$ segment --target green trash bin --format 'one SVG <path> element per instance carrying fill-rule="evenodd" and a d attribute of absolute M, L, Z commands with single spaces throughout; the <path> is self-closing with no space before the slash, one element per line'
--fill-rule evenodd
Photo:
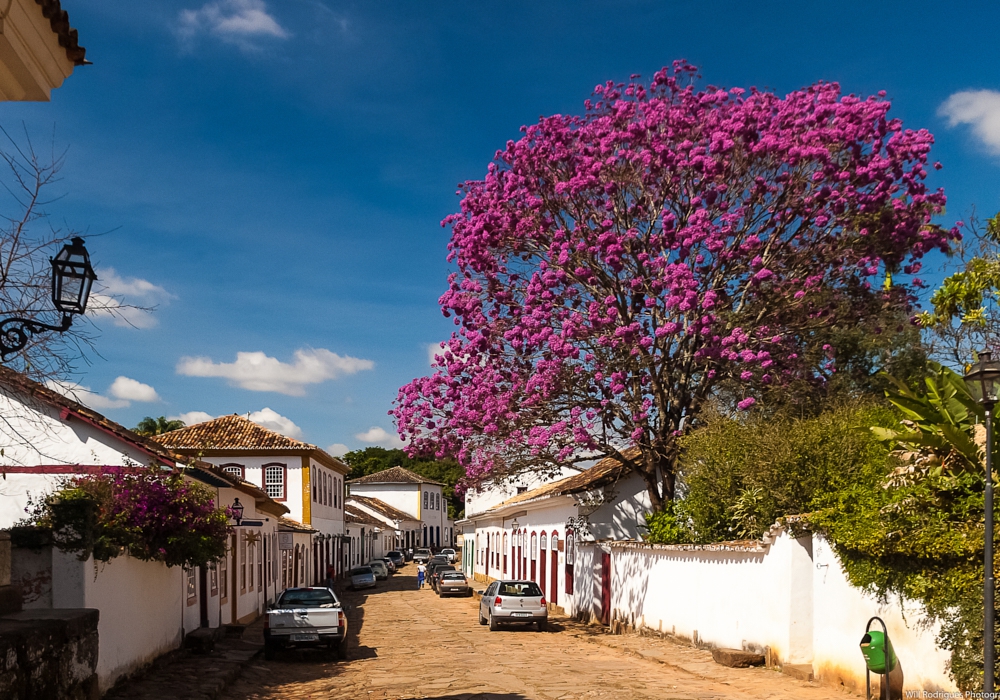
<path fill-rule="evenodd" d="M 860 645 L 868 670 L 877 674 L 889 674 L 896 665 L 896 658 L 890 640 L 884 632 L 876 630 L 869 630 L 862 639 Z"/>

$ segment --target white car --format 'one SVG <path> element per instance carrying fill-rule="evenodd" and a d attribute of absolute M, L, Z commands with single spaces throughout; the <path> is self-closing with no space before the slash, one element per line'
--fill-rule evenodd
<path fill-rule="evenodd" d="M 264 633 L 265 645 L 264 650 L 266 659 L 273 659 L 277 650 L 295 647 L 326 647 L 342 659 L 346 657 L 347 619 L 342 605 L 332 590 L 324 587 L 286 588 L 273 606 L 269 606 L 265 619 Z"/>
<path fill-rule="evenodd" d="M 456 550 L 449 548 L 445 548 L 440 551 L 440 554 L 448 557 L 449 563 L 454 563 L 457 555 Z"/>

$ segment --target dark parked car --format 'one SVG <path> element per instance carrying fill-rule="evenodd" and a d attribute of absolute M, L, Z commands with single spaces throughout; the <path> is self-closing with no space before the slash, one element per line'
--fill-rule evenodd
<path fill-rule="evenodd" d="M 437 585 L 437 591 L 440 598 L 446 595 L 456 595 L 471 596 L 473 591 L 464 574 L 460 571 L 440 571 L 440 576 Z"/>
<path fill-rule="evenodd" d="M 392 560 L 398 569 L 402 568 L 405 564 L 405 558 L 402 552 L 393 550 L 387 553 L 386 557 Z"/>

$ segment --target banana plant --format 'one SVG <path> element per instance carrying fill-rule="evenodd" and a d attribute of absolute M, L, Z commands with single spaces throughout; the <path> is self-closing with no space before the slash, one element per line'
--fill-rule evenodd
<path fill-rule="evenodd" d="M 925 377 L 923 391 L 916 391 L 890 376 L 895 389 L 886 391 L 887 398 L 902 414 L 904 418 L 898 428 L 871 427 L 871 431 L 881 441 L 892 442 L 918 453 L 934 455 L 951 471 L 979 471 L 984 459 L 983 447 L 976 439 L 976 426 L 985 420 L 984 407 L 971 395 L 963 377 L 945 366 L 931 361 L 929 375 Z"/>

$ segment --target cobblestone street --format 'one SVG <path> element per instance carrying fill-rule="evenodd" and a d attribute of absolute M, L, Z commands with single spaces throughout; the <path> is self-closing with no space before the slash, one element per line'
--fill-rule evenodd
<path fill-rule="evenodd" d="M 855 697 L 843 691 L 802 682 L 766 669 L 731 669 L 714 664 L 708 652 L 661 639 L 610 635 L 563 618 L 553 618 L 548 632 L 516 628 L 491 633 L 478 623 L 476 598 L 440 599 L 429 589 L 416 590 L 412 564 L 388 582 L 380 582 L 378 590 L 364 594 L 345 593 L 351 629 L 349 659 L 341 663 L 310 651 L 285 653 L 270 663 L 258 657 L 224 696 L 229 700 L 328 698 L 375 699 L 433 698 L 439 700 L 504 700 L 598 698 L 708 699 L 713 698 L 797 700 L 820 700 Z"/>

